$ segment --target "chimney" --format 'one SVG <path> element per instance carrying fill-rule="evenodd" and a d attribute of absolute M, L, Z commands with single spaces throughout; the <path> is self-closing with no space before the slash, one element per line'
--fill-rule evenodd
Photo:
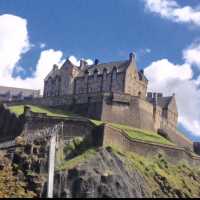
<path fill-rule="evenodd" d="M 158 97 L 157 93 L 153 93 L 154 105 L 157 105 L 157 99 L 158 101 L 157 97 Z"/>
<path fill-rule="evenodd" d="M 95 65 L 97 65 L 99 64 L 99 60 L 97 59 L 95 59 L 95 63 L 94 61 Z"/>
<path fill-rule="evenodd" d="M 148 98 L 152 98 L 152 92 L 148 92 L 147 95 Z"/>
<path fill-rule="evenodd" d="M 134 52 L 131 52 L 129 55 L 129 61 L 134 61 L 136 58 L 136 56 Z"/>
<path fill-rule="evenodd" d="M 81 59 L 80 62 L 80 68 L 83 69 L 87 66 L 87 61 L 86 61 L 83 59 Z"/>
<path fill-rule="evenodd" d="M 53 67 L 53 71 L 59 70 L 58 69 L 58 65 L 54 64 Z"/>
<path fill-rule="evenodd" d="M 162 98 L 163 96 L 163 94 L 162 93 L 158 93 L 157 96 L 158 98 Z"/>

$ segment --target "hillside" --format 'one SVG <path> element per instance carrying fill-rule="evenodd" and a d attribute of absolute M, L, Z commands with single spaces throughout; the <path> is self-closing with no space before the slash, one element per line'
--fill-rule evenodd
<path fill-rule="evenodd" d="M 7 158 L 6 158 L 3 152 L 0 152 L 0 198 L 28 198 L 36 197 L 36 194 L 33 192 L 28 190 L 27 187 L 27 183 L 21 179 L 20 181 L 14 172 L 12 164 L 14 164 Z"/>
<path fill-rule="evenodd" d="M 132 197 L 138 198 L 145 197 L 152 197 L 156 198 L 163 197 L 181 197 L 185 198 L 194 197 L 200 197 L 200 169 L 190 168 L 187 164 L 183 162 L 176 165 L 172 165 L 165 160 L 164 156 L 160 153 L 157 157 L 151 158 L 145 158 L 133 153 L 127 152 L 122 152 L 110 147 L 86 151 L 84 153 L 66 161 L 65 166 L 58 170 L 55 179 L 55 196 L 62 197 L 83 197 L 87 198 L 92 197 L 97 198 L 108 197 L 113 198 L 115 197 L 119 198 Z"/>
<path fill-rule="evenodd" d="M 152 197 L 156 198 L 161 197 L 200 197 L 200 168 L 193 168 L 183 161 L 174 166 L 165 160 L 165 155 L 159 154 L 154 157 L 143 157 L 131 152 L 124 152 L 118 148 L 114 147 L 106 147 L 96 148 L 90 145 L 88 141 L 81 138 L 76 138 L 58 149 L 56 157 L 56 167 L 54 187 L 54 197 L 95 197 L 99 198 L 108 197 L 116 197 L 120 198 L 131 197 Z M 47 174 L 47 154 L 48 146 L 44 145 L 47 139 L 41 138 L 36 140 L 32 143 L 20 142 L 20 146 L 15 149 L 14 158 L 12 162 L 2 154 L 1 158 L 0 173 L 0 197 L 36 197 L 46 196 Z M 41 174 L 39 169 L 43 169 Z"/>
<path fill-rule="evenodd" d="M 110 142 L 107 146 L 99 148 L 95 147 L 91 139 L 90 134 L 86 137 L 76 137 L 72 140 L 58 143 L 56 155 L 56 169 L 54 187 L 54 197 L 95 197 L 99 198 L 108 197 L 115 197 L 119 198 L 132 197 L 152 197 L 156 198 L 161 197 L 182 197 L 186 198 L 193 197 L 200 197 L 200 167 L 192 167 L 183 160 L 175 165 L 169 162 L 165 154 L 159 152 L 153 156 L 144 157 L 128 151 L 124 152 L 119 146 L 111 146 Z M 6 155 L 6 152 L 0 154 L 0 197 L 46 197 L 47 184 L 49 137 L 38 136 L 34 141 L 29 141 L 22 137 L 17 138 L 17 146 L 14 150 L 12 162 Z M 174 146 L 171 142 L 156 133 L 150 131 L 133 128 L 125 125 L 110 123 L 90 119 L 95 128 L 105 123 L 115 129 L 120 130 L 120 134 L 124 134 L 131 139 L 160 144 L 164 144 Z M 53 116 L 70 118 L 81 117 L 72 113 L 68 113 L 61 110 L 35 106 L 30 106 L 33 112 L 47 113 L 48 116 Z M 23 105 L 10 107 L 10 110 L 20 116 L 23 112 Z"/>

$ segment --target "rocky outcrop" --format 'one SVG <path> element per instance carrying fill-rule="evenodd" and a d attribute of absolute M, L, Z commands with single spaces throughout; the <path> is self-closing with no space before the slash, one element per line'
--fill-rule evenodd
<path fill-rule="evenodd" d="M 66 197 L 77 198 L 106 198 L 104 197 L 113 198 L 123 198 L 136 197 L 134 198 L 148 197 L 148 190 L 144 179 L 136 170 L 130 171 L 126 170 L 125 164 L 111 151 L 102 148 L 97 152 L 96 156 L 89 160 L 88 160 L 83 164 L 67 171 L 57 172 L 55 176 L 54 196 L 66 198 Z"/>
<path fill-rule="evenodd" d="M 48 152 L 49 146 L 48 138 L 38 138 L 30 142 L 28 142 L 25 138 L 19 137 L 15 140 L 18 145 L 14 151 L 12 163 L 15 176 L 19 178 L 19 180 L 25 181 L 27 185 L 27 189 L 32 191 L 38 196 L 36 197 L 40 197 L 44 195 L 44 190 L 46 189 L 46 185 L 48 169 Z"/>

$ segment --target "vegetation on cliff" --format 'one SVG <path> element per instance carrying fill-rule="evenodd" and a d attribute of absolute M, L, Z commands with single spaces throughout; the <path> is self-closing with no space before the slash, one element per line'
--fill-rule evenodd
<path fill-rule="evenodd" d="M 175 197 L 183 198 L 200 197 L 200 168 L 197 166 L 191 166 L 183 160 L 181 163 L 177 163 L 177 165 L 174 165 L 168 162 L 163 154 L 159 154 L 152 158 L 147 158 L 136 154 L 131 152 L 123 152 L 116 150 L 114 150 L 127 165 L 128 169 L 137 169 L 145 179 L 150 191 L 151 197 L 166 197 L 177 198 Z"/>
<path fill-rule="evenodd" d="M 0 198 L 29 198 L 36 197 L 36 195 L 34 192 L 27 190 L 27 183 L 18 179 L 18 178 L 14 173 L 11 161 L 5 157 L 1 152 L 0 154 Z"/>
<path fill-rule="evenodd" d="M 123 152 L 115 147 L 109 147 L 105 148 L 100 148 L 87 151 L 68 160 L 66 162 L 61 168 L 62 172 L 57 170 L 58 175 L 60 173 L 66 178 L 58 181 L 62 181 L 71 182 L 69 187 L 65 183 L 61 183 L 66 186 L 62 190 L 67 190 L 71 197 L 122 197 L 120 198 L 129 197 L 143 197 L 166 198 L 170 197 L 175 198 L 183 198 L 200 197 L 200 168 L 193 168 L 186 163 L 182 162 L 175 165 L 168 163 L 163 154 L 158 154 L 157 156 L 150 158 L 143 157 L 131 152 Z M 59 188 L 54 188 L 57 192 Z M 77 189 L 74 191 L 73 187 Z"/>

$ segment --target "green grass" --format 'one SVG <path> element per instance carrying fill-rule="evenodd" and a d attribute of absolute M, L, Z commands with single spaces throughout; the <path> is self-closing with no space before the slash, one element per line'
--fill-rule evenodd
<path fill-rule="evenodd" d="M 56 168 L 57 171 L 67 170 L 71 169 L 77 165 L 92 158 L 92 157 L 96 155 L 96 149 L 90 149 L 81 154 L 80 155 L 68 160 L 64 161 L 59 165 Z"/>
<path fill-rule="evenodd" d="M 166 139 L 162 137 L 156 133 L 144 130 L 133 128 L 129 126 L 119 124 L 111 123 L 106 123 L 113 127 L 121 130 L 131 138 L 134 139 L 151 142 L 158 143 L 162 144 L 173 145 L 171 142 Z M 32 111 L 38 113 L 47 113 L 48 116 L 67 117 L 75 117 L 77 118 L 81 116 L 79 116 L 72 113 L 66 112 L 58 109 L 52 108 L 41 107 L 39 106 L 27 105 L 30 106 Z M 9 107 L 10 111 L 16 113 L 19 117 L 19 115 L 23 114 L 24 106 L 25 105 L 20 105 L 16 106 L 11 106 Z M 103 121 L 90 119 L 91 122 L 98 126 L 104 123 Z"/>
<path fill-rule="evenodd" d="M 77 117 L 79 116 L 72 113 L 66 112 L 59 109 L 49 108 L 37 106 L 30 105 L 26 105 L 30 107 L 32 112 L 39 113 L 45 113 L 49 116 L 66 117 Z M 18 116 L 22 114 L 23 114 L 24 110 L 24 105 L 20 105 L 16 106 L 11 106 L 9 107 L 10 111 L 14 113 Z"/>
<path fill-rule="evenodd" d="M 169 145 L 175 145 L 163 137 L 159 135 L 156 133 L 150 131 L 139 129 L 124 125 L 117 124 L 111 123 L 108 124 L 111 125 L 113 127 L 121 130 L 126 134 L 132 139 L 135 139 L 145 141 L 156 143 L 164 144 Z"/>
<path fill-rule="evenodd" d="M 112 127 L 123 131 L 123 133 L 127 134 L 131 139 L 135 139 L 145 141 L 156 143 L 168 145 L 174 145 L 173 143 L 161 136 L 154 132 L 146 130 L 139 129 L 135 128 L 125 125 L 118 124 L 112 123 L 106 123 Z M 104 122 L 97 120 L 91 120 L 94 124 L 98 126 L 103 124 Z"/>
<path fill-rule="evenodd" d="M 117 147 L 112 146 L 113 152 L 121 158 L 125 162 L 128 169 L 136 169 L 143 175 L 151 193 L 153 197 L 178 197 L 175 195 L 182 195 L 182 197 L 199 197 L 200 193 L 200 169 L 197 167 L 193 168 L 184 162 L 184 160 L 176 165 L 174 165 L 168 162 L 164 155 L 160 154 L 153 157 L 144 157 L 132 152 L 124 152 Z M 162 190 L 164 186 L 165 190 Z"/>

